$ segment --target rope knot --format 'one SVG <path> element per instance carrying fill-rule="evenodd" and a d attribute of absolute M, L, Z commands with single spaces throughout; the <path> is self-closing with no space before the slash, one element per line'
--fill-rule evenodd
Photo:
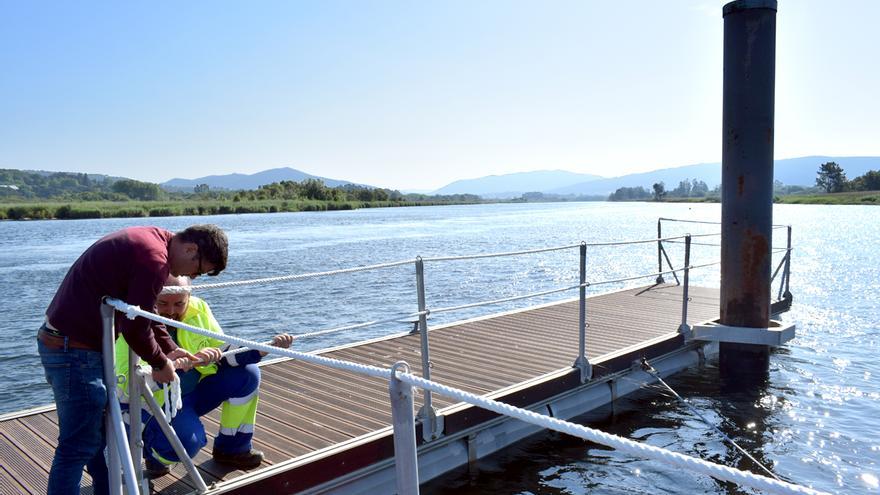
<path fill-rule="evenodd" d="M 127 306 L 126 307 L 125 313 L 126 317 L 130 320 L 133 320 L 137 318 L 137 312 L 140 308 L 136 307 L 138 306 L 129 305 Z"/>

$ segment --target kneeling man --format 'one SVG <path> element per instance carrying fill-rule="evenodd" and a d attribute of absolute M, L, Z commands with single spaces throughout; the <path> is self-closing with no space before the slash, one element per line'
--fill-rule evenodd
<path fill-rule="evenodd" d="M 252 444 L 260 378 L 260 371 L 256 364 L 265 353 L 251 350 L 221 358 L 221 349 L 228 350 L 228 346 L 219 340 L 168 326 L 169 333 L 179 346 L 194 354 L 200 360 L 194 363 L 185 359 L 175 361 L 181 382 L 182 407 L 171 423 L 189 456 L 194 457 L 207 443 L 204 427 L 199 418 L 221 405 L 220 430 L 214 441 L 213 456 L 215 462 L 244 470 L 258 467 L 263 459 L 263 453 L 252 448 Z M 156 310 L 162 316 L 221 334 L 222 330 L 205 302 L 186 291 L 173 293 L 165 290 L 158 296 Z M 180 461 L 154 418 L 148 416 L 145 420 L 143 433 L 145 461 L 149 478 L 156 477 L 169 473 L 171 464 Z M 122 338 L 117 343 L 117 375 L 128 375 L 128 350 Z M 287 348 L 292 344 L 293 336 L 281 334 L 274 337 L 272 346 Z M 190 278 L 170 276 L 164 285 L 186 287 L 190 285 Z M 121 383 L 120 387 L 127 392 L 127 384 Z"/>

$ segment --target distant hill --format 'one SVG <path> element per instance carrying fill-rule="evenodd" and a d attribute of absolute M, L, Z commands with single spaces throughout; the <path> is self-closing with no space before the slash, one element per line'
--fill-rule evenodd
<path fill-rule="evenodd" d="M 488 176 L 472 179 L 458 180 L 432 192 L 432 194 L 476 194 L 486 198 L 511 198 L 518 197 L 527 192 L 542 192 L 579 183 L 585 183 L 603 178 L 597 175 L 577 173 L 559 170 L 537 171 Z"/>
<path fill-rule="evenodd" d="M 267 170 L 250 175 L 237 173 L 222 175 L 214 175 L 191 179 L 174 178 L 159 185 L 167 190 L 192 191 L 195 186 L 202 184 L 206 184 L 213 189 L 240 190 L 249 190 L 256 189 L 260 186 L 282 181 L 290 181 L 301 182 L 307 179 L 317 179 L 323 181 L 326 186 L 331 187 L 354 184 L 348 181 L 332 179 L 313 175 L 288 167 Z"/>
<path fill-rule="evenodd" d="M 133 182 L 128 179 L 100 174 L 93 174 L 66 172 L 55 172 L 39 170 L 0 169 L 0 198 L 13 199 L 87 198 L 94 200 L 109 200 L 120 199 L 119 193 L 126 189 L 126 182 Z M 157 192 L 158 186 L 153 185 Z"/>
<path fill-rule="evenodd" d="M 621 187 L 633 187 L 642 186 L 649 190 L 654 183 L 664 182 L 668 190 L 678 186 L 679 182 L 686 179 L 695 179 L 704 181 L 710 189 L 721 183 L 721 162 L 715 163 L 697 164 L 605 179 L 581 182 L 543 192 L 564 195 L 586 195 L 609 194 Z M 880 157 L 854 157 L 809 156 L 803 157 L 774 160 L 774 179 L 790 185 L 814 186 L 818 170 L 822 163 L 833 161 L 842 167 L 848 179 L 853 179 L 871 170 L 880 170 Z"/>

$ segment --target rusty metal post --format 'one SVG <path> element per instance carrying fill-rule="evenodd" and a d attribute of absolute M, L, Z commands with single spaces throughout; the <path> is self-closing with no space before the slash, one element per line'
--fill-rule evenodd
<path fill-rule="evenodd" d="M 722 184 L 721 286 L 720 323 L 729 326 L 764 328 L 769 327 L 772 232 L 775 61 L 776 0 L 737 0 L 724 5 Z M 769 347 L 749 344 L 720 343 L 720 362 L 722 374 L 743 374 L 766 373 L 769 363 Z"/>

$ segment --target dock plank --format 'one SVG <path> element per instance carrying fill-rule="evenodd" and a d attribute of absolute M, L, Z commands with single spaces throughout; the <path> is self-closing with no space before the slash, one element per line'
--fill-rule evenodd
<path fill-rule="evenodd" d="M 11 473 L 6 470 L 5 466 L 0 465 L 0 493 L 7 495 L 17 495 L 15 494 L 29 495 L 31 492 L 18 482 L 14 473 Z"/>
<path fill-rule="evenodd" d="M 41 469 L 41 463 L 37 462 L 19 449 L 8 435 L 8 430 L 5 423 L 3 431 L 0 435 L 0 458 L 4 467 L 26 491 L 26 493 L 38 494 L 47 492 L 48 471 Z"/>

